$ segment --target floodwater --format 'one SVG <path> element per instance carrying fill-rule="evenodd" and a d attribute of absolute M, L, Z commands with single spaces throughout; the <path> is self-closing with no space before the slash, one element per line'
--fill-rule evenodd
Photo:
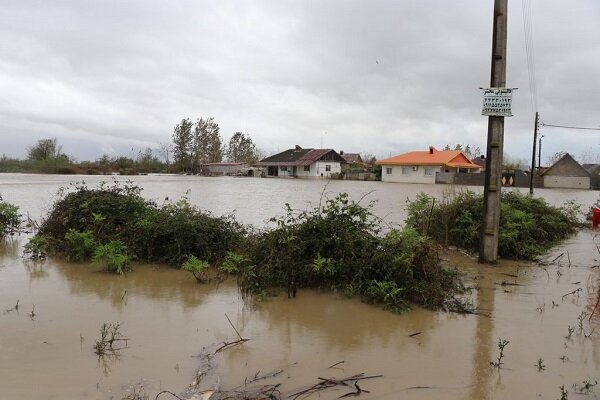
<path fill-rule="evenodd" d="M 51 258 L 40 264 L 28 263 L 20 257 L 26 237 L 7 239 L 0 247 L 0 399 L 120 399 L 135 392 L 153 399 L 163 389 L 181 395 L 194 380 L 196 371 L 208 367 L 200 355 L 214 349 L 216 343 L 238 339 L 226 316 L 249 341 L 216 354 L 199 387 L 231 389 L 252 378 L 278 370 L 284 371 L 273 378 L 257 381 L 255 385 L 282 383 L 279 389 L 285 396 L 318 382 L 318 377 L 346 377 L 359 373 L 384 376 L 359 382 L 364 399 L 426 399 L 559 398 L 561 384 L 573 399 L 585 380 L 600 380 L 600 313 L 589 318 L 597 302 L 600 279 L 600 238 L 592 230 L 584 230 L 552 251 L 548 261 L 564 253 L 555 263 L 546 267 L 503 261 L 496 267 L 482 266 L 460 253 L 443 254 L 445 259 L 465 272 L 465 283 L 472 288 L 471 299 L 479 311 L 478 315 L 460 315 L 417 309 L 399 316 L 339 295 L 302 290 L 296 299 L 272 298 L 254 304 L 243 301 L 232 281 L 216 285 L 198 285 L 191 274 L 157 265 L 134 265 L 134 271 L 124 276 L 101 273 L 96 267 Z M 305 181 L 288 179 L 214 178 L 146 176 L 135 178 L 146 196 L 160 202 L 187 196 L 191 202 L 218 215 L 233 212 L 241 222 L 262 227 L 270 217 L 282 214 L 285 202 L 302 209 L 342 191 L 357 199 L 377 200 L 373 211 L 391 224 L 402 224 L 405 201 L 422 191 L 441 197 L 446 187 L 373 182 Z M 0 194 L 35 219 L 50 208 L 56 190 L 78 177 L 27 175 L 0 175 Z M 99 358 L 91 349 L 104 322 L 119 322 L 129 345 L 116 356 Z M 571 199 L 587 206 L 598 198 L 598 192 L 537 190 L 537 194 L 558 205 Z M 308 398 L 334 399 L 352 390 L 348 388 L 333 388 Z M 498 356 L 498 339 L 508 340 L 500 370 L 489 366 Z M 106 177 L 80 177 L 92 186 Z M 160 398 L 175 398 L 165 393 Z"/>

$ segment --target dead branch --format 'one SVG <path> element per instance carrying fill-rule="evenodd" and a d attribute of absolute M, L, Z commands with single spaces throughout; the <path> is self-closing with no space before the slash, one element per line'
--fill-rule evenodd
<path fill-rule="evenodd" d="M 336 367 L 336 366 L 344 363 L 346 361 L 341 360 L 343 361 L 340 361 L 328 367 L 328 369 L 330 369 Z"/>
<path fill-rule="evenodd" d="M 414 337 L 419 335 L 423 333 L 420 331 L 419 332 L 415 332 L 415 333 L 408 335 L 408 337 Z"/>
<path fill-rule="evenodd" d="M 564 252 L 562 253 L 551 261 L 550 263 L 553 263 L 559 259 L 564 256 Z"/>
<path fill-rule="evenodd" d="M 369 393 L 371 392 L 366 390 L 361 389 L 358 385 L 358 381 L 356 381 L 355 380 L 354 385 L 357 390 L 355 392 L 351 392 L 343 395 L 337 398 L 343 398 L 353 396 L 360 396 L 362 392 Z"/>
<path fill-rule="evenodd" d="M 250 340 L 251 339 L 238 339 L 238 340 L 231 342 L 224 342 L 223 345 L 216 349 L 208 358 L 211 359 L 218 353 L 229 348 L 243 343 Z"/>
<path fill-rule="evenodd" d="M 562 296 L 562 300 L 564 300 L 565 297 L 570 295 L 579 294 L 577 293 L 582 291 L 582 289 L 580 288 L 577 289 L 571 292 L 567 293 Z"/>
<path fill-rule="evenodd" d="M 235 327 L 226 313 L 225 314 L 225 315 L 229 323 L 234 330 L 238 336 L 240 340 L 243 339 L 239 332 Z"/>
<path fill-rule="evenodd" d="M 180 400 L 184 400 L 178 396 L 172 392 L 171 392 L 167 390 L 163 390 L 156 395 L 155 400 L 156 400 L 163 394 L 169 394 L 174 397 Z"/>
<path fill-rule="evenodd" d="M 259 375 L 261 371 L 257 371 L 252 379 L 248 380 L 247 381 L 247 377 L 244 383 L 244 385 L 250 384 L 259 380 L 266 379 L 277 376 L 278 375 L 285 371 L 283 369 L 279 369 L 263 375 Z"/>
<path fill-rule="evenodd" d="M 306 389 L 297 392 L 290 395 L 291 398 L 296 399 L 304 395 L 308 395 L 330 388 L 337 386 L 349 386 L 349 382 L 377 378 L 384 376 L 382 375 L 364 376 L 364 373 L 361 373 L 345 378 L 340 379 L 317 377 L 321 381 Z"/>

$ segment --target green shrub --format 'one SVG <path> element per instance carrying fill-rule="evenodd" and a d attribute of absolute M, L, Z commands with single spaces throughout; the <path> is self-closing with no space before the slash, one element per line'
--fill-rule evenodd
<path fill-rule="evenodd" d="M 502 192 L 498 255 L 503 258 L 532 260 L 541 255 L 558 242 L 573 234 L 578 226 L 579 208 L 571 202 L 562 207 L 554 207 L 547 204 L 544 200 L 515 192 Z M 453 245 L 472 251 L 478 251 L 479 247 L 481 226 L 483 215 L 483 195 L 477 195 L 468 191 L 448 196 L 439 201 L 428 195 L 420 193 L 414 201 L 408 203 L 408 216 L 406 223 L 421 233 L 447 245 Z"/>
<path fill-rule="evenodd" d="M 23 253 L 25 258 L 34 259 L 42 259 L 46 257 L 48 252 L 48 237 L 39 234 L 34 236 L 25 244 Z"/>
<path fill-rule="evenodd" d="M 63 254 L 74 260 L 85 260 L 92 240 L 96 243 L 107 243 L 113 240 L 120 240 L 128 249 L 129 253 L 134 259 L 153 262 L 160 262 L 179 266 L 189 254 L 216 263 L 223 260 L 229 250 L 234 250 L 242 243 L 244 236 L 244 229 L 231 217 L 214 217 L 208 213 L 201 211 L 184 200 L 159 207 L 154 203 L 141 198 L 141 189 L 129 183 L 123 185 L 116 182 L 112 185 L 103 184 L 95 189 L 90 189 L 83 185 L 76 185 L 73 192 L 67 194 L 54 204 L 53 208 L 41 225 L 40 232 L 49 238 L 49 245 L 53 251 Z M 68 232 L 79 232 L 78 236 L 74 236 Z"/>
<path fill-rule="evenodd" d="M 66 257 L 69 261 L 78 262 L 82 262 L 90 259 L 92 255 L 95 251 L 97 246 L 96 242 L 91 231 L 79 232 L 73 229 L 69 229 L 65 235 L 65 241 L 66 245 L 65 252 Z"/>
<path fill-rule="evenodd" d="M 342 194 L 313 210 L 296 213 L 288 207 L 286 217 L 272 220 L 277 224 L 277 228 L 259 235 L 249 250 L 251 262 L 241 270 L 240 284 L 247 291 L 260 293 L 274 287 L 288 287 L 288 294 L 293 294 L 297 288 L 318 288 L 340 290 L 346 293 L 363 297 L 366 301 L 383 305 L 388 308 L 396 310 L 405 309 L 410 301 L 431 307 L 441 307 L 457 288 L 456 275 L 442 269 L 436 248 L 431 242 L 410 228 L 401 231 L 393 230 L 381 237 L 382 228 L 380 222 L 370 211 L 372 203 L 365 207 L 348 199 L 347 194 Z"/>
<path fill-rule="evenodd" d="M 207 278 L 203 275 L 206 272 L 210 265 L 207 261 L 200 260 L 196 257 L 192 255 L 185 260 L 181 266 L 181 269 L 185 270 L 189 272 L 196 278 L 198 282 L 205 282 Z"/>
<path fill-rule="evenodd" d="M 18 211 L 18 207 L 9 203 L 2 201 L 2 197 L 0 195 L 0 239 L 7 235 L 13 235 L 19 232 L 21 225 L 21 217 Z"/>
<path fill-rule="evenodd" d="M 245 255 L 229 251 L 227 254 L 221 266 L 220 265 L 220 270 L 226 273 L 231 274 L 235 274 L 244 269 L 250 266 L 252 260 Z"/>
<path fill-rule="evenodd" d="M 122 242 L 118 240 L 113 240 L 106 244 L 97 246 L 93 255 L 92 260 L 95 264 L 103 265 L 108 272 L 115 272 L 122 275 L 127 271 L 130 260 L 126 253 L 126 249 Z"/>

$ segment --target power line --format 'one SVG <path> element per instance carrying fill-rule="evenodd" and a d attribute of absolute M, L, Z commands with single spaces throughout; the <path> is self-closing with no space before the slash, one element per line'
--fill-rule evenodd
<path fill-rule="evenodd" d="M 533 111 L 537 111 L 537 87 L 535 73 L 535 62 L 533 40 L 532 15 L 532 9 L 530 0 L 522 0 L 522 7 L 523 25 L 525 40 L 525 48 L 529 83 L 530 93 L 530 100 Z"/>
<path fill-rule="evenodd" d="M 600 132 L 600 128 L 586 127 L 567 126 L 563 125 L 558 125 L 548 124 L 541 122 L 541 124 L 540 125 L 549 127 L 564 128 L 570 129 L 587 130 L 599 130 Z"/>

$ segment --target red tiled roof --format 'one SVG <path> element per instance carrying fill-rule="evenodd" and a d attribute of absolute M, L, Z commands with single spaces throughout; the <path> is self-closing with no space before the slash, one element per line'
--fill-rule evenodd
<path fill-rule="evenodd" d="M 425 165 L 445 165 L 454 168 L 466 168 L 470 169 L 481 168 L 472 162 L 463 152 L 456 150 L 446 150 L 440 151 L 432 147 L 431 146 L 429 151 L 414 151 L 377 161 L 376 164 L 387 165 L 406 165 L 410 166 Z"/>

